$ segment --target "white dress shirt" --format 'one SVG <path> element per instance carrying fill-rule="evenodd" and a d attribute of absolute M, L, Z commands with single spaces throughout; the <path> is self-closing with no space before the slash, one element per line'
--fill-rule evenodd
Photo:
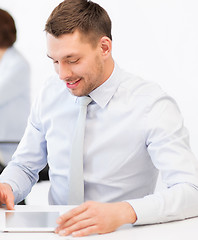
<path fill-rule="evenodd" d="M 30 110 L 30 70 L 29 66 L 27 62 L 24 58 L 14 47 L 9 47 L 6 51 L 0 61 L 0 150 L 4 163 L 7 164 L 7 162 L 11 160 L 11 156 L 14 154 L 13 149 L 17 148 L 15 144 L 7 143 L 5 142 L 19 142 L 23 135 L 27 124 L 27 121 Z"/>
<path fill-rule="evenodd" d="M 184 128 L 182 117 L 175 101 L 165 93 L 154 83 L 147 82 L 131 74 L 125 72 L 116 65 L 112 74 L 108 80 L 90 94 L 93 101 L 88 107 L 85 132 L 84 161 L 85 200 L 94 200 L 103 202 L 128 201 L 136 211 L 138 220 L 135 224 L 140 224 L 169 221 L 198 215 L 198 164 L 189 147 L 188 140 L 188 131 Z M 47 81 L 33 104 L 26 131 L 18 148 L 8 166 L 1 176 L 0 181 L 9 183 L 12 187 L 15 197 L 15 202 L 22 200 L 30 192 L 31 188 L 38 179 L 38 173 L 48 162 L 50 170 L 49 174 L 51 183 L 49 194 L 49 203 L 54 204 L 67 204 L 69 170 L 70 164 L 69 160 L 71 141 L 78 115 L 78 104 L 76 104 L 76 97 L 70 94 L 66 88 L 65 83 L 56 76 Z M 160 170 L 167 189 L 160 193 L 154 193 L 158 174 L 158 170 Z"/>

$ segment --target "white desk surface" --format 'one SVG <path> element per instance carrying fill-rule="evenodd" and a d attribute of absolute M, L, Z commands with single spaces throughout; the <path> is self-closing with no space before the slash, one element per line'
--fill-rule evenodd
<path fill-rule="evenodd" d="M 74 238 L 71 236 L 64 237 L 58 235 L 54 233 L 16 233 L 0 232 L 0 239 L 5 240 L 69 240 L 73 239 L 90 240 L 145 240 L 143 239 L 150 240 L 198 240 L 198 217 L 189 219 L 186 220 L 173 222 L 160 224 L 141 226 L 137 226 L 131 227 L 131 225 L 126 225 L 120 228 L 112 233 L 100 235 L 92 235 L 87 237 L 79 238 Z M 17 210 L 24 211 L 43 211 L 52 210 L 59 211 L 61 214 L 72 208 L 71 206 L 33 206 L 28 205 L 26 206 L 15 206 L 16 212 Z M 0 214 L 4 210 L 0 208 Z"/>

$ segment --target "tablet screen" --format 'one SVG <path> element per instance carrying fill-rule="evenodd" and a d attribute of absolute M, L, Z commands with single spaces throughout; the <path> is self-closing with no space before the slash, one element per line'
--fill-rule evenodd
<path fill-rule="evenodd" d="M 56 220 L 59 216 L 59 212 L 20 212 L 15 211 L 11 212 L 6 212 L 5 215 L 5 228 L 9 229 L 13 229 L 17 230 L 18 229 L 30 229 L 28 230 L 35 229 L 55 229 L 57 225 L 56 222 Z"/>

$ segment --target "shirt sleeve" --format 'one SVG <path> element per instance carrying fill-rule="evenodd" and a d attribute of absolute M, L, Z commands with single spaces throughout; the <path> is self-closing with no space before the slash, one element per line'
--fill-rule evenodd
<path fill-rule="evenodd" d="M 166 188 L 140 199 L 136 199 L 128 201 L 134 209 L 137 215 L 137 220 L 135 224 L 149 224 L 165 222 L 183 219 L 198 215 L 198 162 L 191 150 L 189 144 L 189 137 L 188 132 L 183 125 L 183 120 L 177 105 L 173 99 L 165 95 L 156 100 L 148 107 L 145 137 L 146 135 L 146 144 L 148 152 L 154 165 L 161 173 L 163 183 L 165 184 Z"/>
<path fill-rule="evenodd" d="M 47 164 L 47 153 L 45 135 L 43 131 L 39 122 L 38 115 L 39 117 L 38 110 L 38 105 L 36 100 L 33 105 L 26 129 L 23 137 L 15 153 L 14 154 L 12 159 L 7 166 L 3 172 L 0 177 L 0 182 L 7 183 L 11 185 L 15 198 L 15 203 L 19 202 L 25 198 L 31 190 L 32 186 L 37 182 L 39 177 L 38 174 Z"/>

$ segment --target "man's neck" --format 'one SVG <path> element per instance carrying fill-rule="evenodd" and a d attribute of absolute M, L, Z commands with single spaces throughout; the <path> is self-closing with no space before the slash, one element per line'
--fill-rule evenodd
<path fill-rule="evenodd" d="M 105 81 L 110 77 L 113 71 L 114 67 L 114 61 L 112 57 L 110 57 L 106 63 L 106 71 L 105 69 L 106 75 L 103 77 L 105 77 Z"/>

